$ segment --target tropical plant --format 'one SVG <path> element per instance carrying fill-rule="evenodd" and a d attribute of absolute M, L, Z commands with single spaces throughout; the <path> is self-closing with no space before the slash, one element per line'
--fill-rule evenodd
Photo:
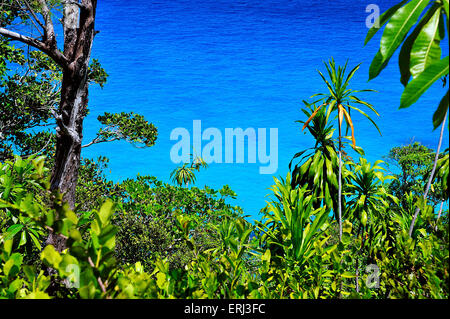
<path fill-rule="evenodd" d="M 25 199 L 37 209 L 43 209 L 45 202 L 44 192 L 48 183 L 46 179 L 47 170 L 44 166 L 45 157 L 30 156 L 27 161 L 16 156 L 14 160 L 5 162 L 0 169 L 0 214 L 2 221 L 0 225 L 1 239 L 3 241 L 11 240 L 14 249 L 24 248 L 31 257 L 34 249 L 41 250 L 41 243 L 45 232 L 28 216 L 23 214 L 18 210 L 4 205 L 8 202 L 20 202 Z"/>
<path fill-rule="evenodd" d="M 296 153 L 289 164 L 289 169 L 292 173 L 291 184 L 293 188 L 307 185 L 307 189 L 311 191 L 313 195 L 313 204 L 315 208 L 319 208 L 323 203 L 334 212 L 335 219 L 339 221 L 338 212 L 338 177 L 336 173 L 338 169 L 338 156 L 333 138 L 334 129 L 327 121 L 324 108 L 317 111 L 316 115 L 312 119 L 310 123 L 307 127 L 310 133 L 315 140 L 315 144 L 312 148 Z M 316 107 L 305 102 L 306 108 L 302 108 L 302 112 L 309 118 Z M 292 168 L 292 162 L 298 158 L 298 163 Z M 306 123 L 303 121 L 295 121 L 301 123 Z M 344 168 L 344 176 L 346 176 L 346 172 Z"/>
<path fill-rule="evenodd" d="M 175 169 L 171 172 L 170 177 L 174 183 L 176 183 L 180 186 L 184 185 L 188 186 L 191 182 L 191 184 L 195 183 L 196 178 L 195 175 L 195 171 L 199 172 L 201 167 L 207 168 L 208 164 L 199 156 L 194 157 L 191 153 L 191 163 L 185 163 L 181 166 Z"/>
<path fill-rule="evenodd" d="M 352 190 L 353 198 L 348 202 L 349 208 L 353 215 L 360 223 L 361 228 L 365 228 L 369 220 L 375 220 L 375 215 L 381 213 L 380 206 L 389 207 L 386 198 L 389 197 L 394 201 L 398 202 L 397 198 L 388 193 L 386 188 L 385 181 L 394 177 L 390 176 L 385 176 L 383 173 L 384 168 L 379 165 L 384 161 L 378 160 L 372 165 L 365 159 L 361 157 L 358 164 L 350 163 L 355 168 L 349 173 L 351 180 L 351 184 L 347 187 Z"/>
<path fill-rule="evenodd" d="M 357 152 L 362 153 L 362 150 L 356 146 L 354 127 L 351 117 L 351 109 L 356 110 L 370 120 L 381 134 L 377 124 L 363 111 L 353 105 L 358 104 L 369 108 L 377 115 L 379 115 L 371 104 L 360 99 L 354 94 L 364 92 L 373 92 L 374 90 L 364 89 L 366 90 L 357 90 L 349 89 L 348 86 L 350 81 L 360 66 L 359 64 L 346 74 L 347 63 L 342 67 L 340 66 L 336 69 L 335 61 L 332 57 L 328 64 L 324 63 L 327 70 L 330 82 L 325 77 L 320 71 L 318 71 L 321 77 L 327 86 L 329 93 L 317 93 L 311 97 L 316 97 L 320 96 L 321 98 L 313 103 L 322 103 L 311 115 L 304 124 L 303 129 L 307 127 L 309 123 L 316 115 L 319 110 L 323 107 L 327 107 L 326 117 L 327 122 L 332 112 L 337 111 L 339 135 L 338 138 L 339 160 L 338 189 L 338 206 L 339 228 L 339 238 L 342 239 L 342 151 L 343 147 L 342 138 L 342 124 L 344 117 L 347 125 L 347 133 L 349 128 L 351 129 L 351 136 L 352 146 Z"/>
<path fill-rule="evenodd" d="M 271 188 L 276 200 L 269 202 L 263 218 L 265 222 L 259 226 L 264 232 L 263 239 L 266 238 L 267 246 L 275 248 L 271 255 L 273 259 L 277 256 L 292 262 L 296 262 L 300 266 L 304 264 L 311 256 L 314 250 L 314 242 L 317 238 L 320 229 L 325 229 L 328 225 L 328 218 L 329 210 L 325 206 L 314 210 L 313 203 L 313 195 L 309 194 L 305 186 L 302 188 L 292 188 L 291 183 L 291 176 L 289 172 L 285 180 L 274 178 L 275 184 Z M 276 248 L 282 248 L 283 255 L 279 256 L 276 252 Z"/>

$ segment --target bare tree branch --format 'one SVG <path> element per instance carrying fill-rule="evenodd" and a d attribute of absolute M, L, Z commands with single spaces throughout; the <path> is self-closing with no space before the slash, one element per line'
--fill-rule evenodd
<path fill-rule="evenodd" d="M 29 37 L 24 35 L 22 35 L 13 31 L 8 30 L 4 28 L 0 27 L 0 34 L 13 40 L 16 40 L 24 43 L 43 51 L 46 47 L 46 45 L 42 42 L 34 38 Z"/>
<path fill-rule="evenodd" d="M 13 40 L 16 40 L 29 45 L 33 47 L 38 49 L 47 54 L 59 65 L 65 69 L 68 65 L 68 60 L 56 47 L 52 48 L 48 47 L 45 43 L 34 38 L 26 36 L 10 30 L 0 27 L 0 34 Z"/>

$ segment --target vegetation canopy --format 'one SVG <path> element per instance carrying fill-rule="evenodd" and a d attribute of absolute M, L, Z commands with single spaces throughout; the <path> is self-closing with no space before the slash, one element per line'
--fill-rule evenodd
<path fill-rule="evenodd" d="M 82 157 L 81 149 L 100 143 L 126 141 L 139 148 L 150 147 L 157 143 L 158 129 L 141 115 L 133 112 L 103 113 L 97 117 L 101 128 L 90 142 L 83 141 L 83 121 L 89 115 L 88 94 L 90 84 L 106 85 L 108 75 L 98 60 L 90 58 L 94 38 L 98 32 L 95 28 L 97 1 L 10 0 L 0 3 L 0 299 L 34 298 L 103 299 L 123 298 L 298 299 L 393 298 L 444 299 L 449 297 L 449 157 L 448 148 L 440 152 L 448 111 L 448 89 L 439 100 L 432 119 L 433 127 L 441 129 L 437 149 L 433 150 L 417 141 L 393 147 L 383 159 L 371 162 L 357 142 L 358 127 L 350 115 L 356 110 L 378 129 L 376 122 L 366 113 L 367 109 L 378 116 L 374 106 L 360 98 L 360 94 L 374 91 L 369 89 L 355 90 L 351 81 L 360 64 L 347 71 L 347 63 L 340 67 L 332 58 L 325 64 L 326 72 L 318 71 L 325 91 L 304 99 L 299 119 L 301 131 L 313 138 L 310 146 L 296 152 L 282 176 L 274 176 L 265 207 L 261 208 L 259 219 L 251 222 L 243 209 L 230 203 L 238 195 L 227 185 L 217 189 L 196 186 L 196 174 L 208 166 L 203 158 L 191 156 L 190 161 L 171 171 L 169 184 L 153 176 L 141 175 L 118 182 L 107 179 L 108 153 L 95 159 Z M 401 80 L 405 88 L 400 100 L 400 108 L 410 107 L 440 77 L 445 87 L 448 74 L 448 56 L 443 58 L 440 44 L 448 31 L 448 0 L 404 0 L 381 15 L 378 26 L 368 30 L 366 43 L 384 26 L 380 47 L 370 67 L 369 78 L 377 77 L 399 47 Z M 55 26 L 61 23 L 62 36 L 56 36 Z"/>

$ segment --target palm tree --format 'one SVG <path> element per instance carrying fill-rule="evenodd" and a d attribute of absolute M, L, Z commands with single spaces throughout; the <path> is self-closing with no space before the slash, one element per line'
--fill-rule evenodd
<path fill-rule="evenodd" d="M 333 210 L 336 220 L 338 220 L 337 212 L 338 178 L 337 174 L 338 162 L 338 157 L 335 144 L 333 138 L 333 134 L 335 130 L 326 120 L 325 109 L 322 108 L 316 112 L 316 116 L 311 121 L 307 128 L 315 141 L 315 146 L 297 153 L 296 153 L 289 164 L 289 169 L 292 173 L 291 188 L 302 187 L 307 184 L 307 189 L 313 193 L 313 204 L 316 209 L 325 204 L 328 208 Z M 301 110 L 309 119 L 316 106 L 303 101 L 306 107 Z M 297 160 L 297 164 L 291 169 L 294 160 Z M 299 119 L 298 123 L 306 123 Z"/>
<path fill-rule="evenodd" d="M 189 163 L 184 163 L 182 166 L 175 169 L 171 172 L 170 176 L 173 182 L 177 183 L 180 186 L 184 185 L 188 186 L 190 182 L 191 183 L 195 183 L 196 178 L 195 175 L 195 171 L 199 172 L 201 167 L 207 168 L 208 164 L 201 157 L 197 156 Z M 192 153 L 191 156 L 192 159 Z"/>
<path fill-rule="evenodd" d="M 335 62 L 332 57 L 328 63 L 324 63 L 329 76 L 329 82 L 319 70 L 318 72 L 327 86 L 329 92 L 316 94 L 311 97 L 322 97 L 313 103 L 322 103 L 312 114 L 304 124 L 303 129 L 307 127 L 309 123 L 317 114 L 322 107 L 326 107 L 326 121 L 333 111 L 337 110 L 338 114 L 339 142 L 339 156 L 338 201 L 339 235 L 339 239 L 342 240 L 342 123 L 344 119 L 347 125 L 347 133 L 349 128 L 351 129 L 351 136 L 352 146 L 356 151 L 361 152 L 361 149 L 356 146 L 354 131 L 354 126 L 351 117 L 351 110 L 356 110 L 370 120 L 381 134 L 380 130 L 374 121 L 362 110 L 354 106 L 356 104 L 370 108 L 376 115 L 379 115 L 372 105 L 355 96 L 356 93 L 367 92 L 374 92 L 374 90 L 353 90 L 348 88 L 349 82 L 361 65 L 359 64 L 355 67 L 346 75 L 347 62 L 343 67 L 339 66 L 336 68 Z"/>
<path fill-rule="evenodd" d="M 350 165 L 355 167 L 349 174 L 351 182 L 347 187 L 352 190 L 352 198 L 348 204 L 350 214 L 352 219 L 356 220 L 359 225 L 356 235 L 359 239 L 358 241 L 359 249 L 355 250 L 356 272 L 355 284 L 357 293 L 359 290 L 359 260 L 360 256 L 368 237 L 371 238 L 370 243 L 379 242 L 380 226 L 384 224 L 376 221 L 385 218 L 384 214 L 389 207 L 388 199 L 398 203 L 398 199 L 394 196 L 388 193 L 384 185 L 385 180 L 395 178 L 391 176 L 385 176 L 382 171 L 385 170 L 379 165 L 384 161 L 376 161 L 373 166 L 365 159 L 361 157 L 358 164 L 351 163 Z"/>

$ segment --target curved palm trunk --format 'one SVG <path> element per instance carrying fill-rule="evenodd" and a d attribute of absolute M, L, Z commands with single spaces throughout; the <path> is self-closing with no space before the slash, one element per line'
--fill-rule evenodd
<path fill-rule="evenodd" d="M 448 108 L 447 110 L 444 119 L 441 125 L 440 137 L 439 139 L 438 146 L 436 152 L 432 170 L 427 183 L 425 191 L 423 197 L 426 203 L 428 192 L 429 190 L 436 170 L 437 162 L 439 158 L 440 149 L 442 144 L 443 136 L 444 129 L 446 120 L 448 113 Z M 416 219 L 421 208 L 417 207 L 412 220 L 409 231 L 409 237 L 411 237 Z"/>

